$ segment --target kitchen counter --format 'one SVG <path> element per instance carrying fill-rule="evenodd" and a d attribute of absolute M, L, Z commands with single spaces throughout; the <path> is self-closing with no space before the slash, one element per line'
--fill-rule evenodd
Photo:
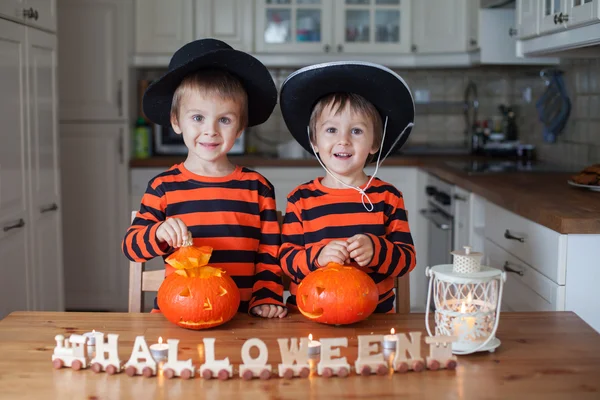
<path fill-rule="evenodd" d="M 483 158 L 464 155 L 422 155 L 390 156 L 383 165 L 387 167 L 394 166 L 406 166 L 419 167 L 440 178 L 470 191 L 503 208 L 562 234 L 600 234 L 600 193 L 572 187 L 566 184 L 570 174 L 563 173 L 539 172 L 495 173 L 469 175 L 463 171 L 443 164 L 449 161 L 464 161 Z M 230 158 L 234 163 L 251 167 L 319 167 L 317 159 L 283 159 L 255 156 L 235 156 Z M 184 160 L 183 156 L 177 157 L 156 157 L 143 160 L 131 160 L 130 168 L 162 167 L 167 168 Z"/>
<path fill-rule="evenodd" d="M 494 352 L 460 356 L 457 370 L 413 372 L 364 377 L 352 373 L 346 378 L 324 378 L 313 375 L 307 379 L 279 379 L 243 381 L 237 374 L 241 358 L 241 346 L 247 338 L 258 337 L 264 341 L 268 349 L 268 361 L 275 371 L 281 360 L 276 338 L 306 337 L 310 332 L 317 338 L 348 337 L 349 346 L 341 348 L 341 352 L 353 366 L 357 355 L 357 335 L 384 334 L 393 326 L 399 332 L 421 331 L 425 335 L 424 314 L 392 315 L 373 315 L 367 320 L 348 326 L 335 327 L 313 323 L 296 313 L 283 319 L 266 320 L 239 314 L 227 324 L 205 331 L 193 331 L 180 328 L 170 323 L 160 314 L 31 312 L 14 312 L 0 322 L 0 397 L 14 400 L 25 399 L 145 399 L 182 398 L 215 399 L 220 398 L 251 399 L 274 398 L 281 399 L 388 398 L 409 397 L 431 399 L 472 399 L 558 398 L 597 399 L 600 391 L 600 336 L 572 312 L 502 313 L 497 335 L 503 344 Z M 161 373 L 153 378 L 129 377 L 124 373 L 111 376 L 105 373 L 95 373 L 88 369 L 77 371 L 66 368 L 56 370 L 52 368 L 51 357 L 55 344 L 54 335 L 87 332 L 93 330 L 119 334 L 119 356 L 122 361 L 128 361 L 136 335 L 144 335 L 148 344 L 155 343 L 158 337 L 179 339 L 179 360 L 191 359 L 196 370 L 203 361 L 202 337 L 215 337 L 216 359 L 228 357 L 233 365 L 234 378 L 227 381 L 204 380 L 198 376 L 186 381 L 178 378 L 166 379 Z M 428 354 L 428 348 L 423 342 L 421 350 L 423 358 Z"/>

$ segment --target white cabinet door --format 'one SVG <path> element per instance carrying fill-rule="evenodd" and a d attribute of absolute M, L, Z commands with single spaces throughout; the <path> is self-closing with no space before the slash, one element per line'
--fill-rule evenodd
<path fill-rule="evenodd" d="M 538 0 L 517 0 L 516 9 L 516 16 L 517 30 L 516 34 L 519 39 L 531 38 L 538 34 L 539 24 L 538 14 L 539 8 Z"/>
<path fill-rule="evenodd" d="M 72 310 L 94 310 L 127 311 L 128 262 L 121 250 L 121 242 L 130 221 L 127 192 L 128 170 L 122 150 L 124 137 L 127 126 L 118 124 L 61 124 L 61 173 L 63 208 L 65 299 L 66 308 Z"/>
<path fill-rule="evenodd" d="M 56 32 L 57 15 L 56 17 L 57 9 L 56 0 L 25 0 L 25 10 L 24 17 L 27 24 L 36 27 L 53 32 Z"/>
<path fill-rule="evenodd" d="M 127 115 L 125 96 L 127 65 L 126 59 L 127 39 L 124 29 L 127 25 L 125 3 L 120 0 L 60 0 L 58 18 L 60 28 L 58 32 L 60 69 L 59 67 L 60 117 L 61 121 L 108 121 L 123 120 Z"/>
<path fill-rule="evenodd" d="M 471 203 L 470 201 L 471 193 L 459 187 L 455 186 L 452 201 L 454 208 L 454 243 L 453 248 L 459 250 L 463 249 L 464 246 L 473 246 L 471 242 Z M 477 251 L 481 251 L 481 249 L 473 249 Z"/>
<path fill-rule="evenodd" d="M 567 26 L 567 22 L 561 23 L 561 17 L 567 12 L 567 0 L 539 0 L 538 7 L 539 34 L 545 34 L 556 31 L 565 30 Z"/>
<path fill-rule="evenodd" d="M 390 53 L 394 54 L 407 53 L 411 52 L 411 4 L 416 3 L 406 0 L 335 0 L 335 13 L 334 32 L 335 45 L 333 50 L 339 53 L 359 53 L 363 54 L 382 53 Z"/>
<path fill-rule="evenodd" d="M 285 214 L 287 203 L 287 195 L 299 185 L 313 180 L 317 177 L 326 175 L 321 167 L 290 167 L 286 168 L 276 167 L 251 168 L 261 174 L 271 182 L 275 189 L 276 203 L 277 210 Z"/>
<path fill-rule="evenodd" d="M 252 1 L 244 0 L 195 0 L 195 23 L 196 27 L 194 37 L 198 39 L 207 37 L 221 40 L 238 50 L 251 52 L 253 48 L 252 44 L 253 40 L 253 12 Z"/>
<path fill-rule="evenodd" d="M 60 191 L 57 122 L 57 93 L 56 80 L 57 72 L 56 35 L 33 29 L 28 29 L 28 51 L 27 60 L 29 71 L 29 121 L 31 168 L 31 200 L 30 217 L 32 228 L 32 251 L 34 307 L 36 310 L 55 311 L 62 311 L 64 307 L 62 244 L 62 235 L 60 219 Z"/>
<path fill-rule="evenodd" d="M 333 0 L 289 0 L 285 1 L 273 0 L 255 0 L 256 17 L 255 38 L 256 52 L 304 53 L 325 53 L 333 51 L 332 40 L 333 30 L 332 26 Z"/>
<path fill-rule="evenodd" d="M 24 118 L 26 114 L 26 27 L 17 23 L 0 19 L 0 57 L 3 67 L 0 76 L 0 85 L 3 94 L 0 98 L 0 119 L 4 125 L 0 133 L 0 208 L 0 275 L 0 319 L 15 310 L 27 310 L 32 306 L 29 297 L 30 263 L 26 224 L 29 224 L 27 213 L 28 181 L 29 162 L 27 158 L 27 132 Z"/>
<path fill-rule="evenodd" d="M 182 46 L 193 39 L 193 20 L 194 16 L 193 9 L 193 0 L 135 0 L 135 23 L 136 29 L 135 54 L 166 54 L 171 55 Z"/>
<path fill-rule="evenodd" d="M 465 52 L 477 46 L 477 14 L 473 15 L 470 11 L 477 10 L 478 2 L 474 0 L 434 0 L 432 1 L 418 1 L 412 2 L 412 13 L 413 51 L 419 53 L 434 53 Z M 474 33 L 470 28 L 475 25 Z"/>
<path fill-rule="evenodd" d="M 24 21 L 23 12 L 25 8 L 25 0 L 2 0 L 0 3 L 0 16 L 6 17 L 12 19 L 16 21 Z"/>
<path fill-rule="evenodd" d="M 573 26 L 583 25 L 596 22 L 600 19 L 600 0 L 568 0 L 568 6 L 567 15 L 569 28 Z"/>

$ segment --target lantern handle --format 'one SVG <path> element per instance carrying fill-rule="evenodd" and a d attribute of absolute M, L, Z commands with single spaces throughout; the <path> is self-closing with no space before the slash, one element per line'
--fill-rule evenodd
<path fill-rule="evenodd" d="M 430 300 L 431 298 L 431 290 L 434 278 L 434 273 L 429 269 L 431 268 L 427 267 L 425 272 L 426 276 L 430 277 L 428 288 L 427 300 L 426 309 L 426 314 L 425 318 L 426 328 L 428 333 L 430 337 L 434 336 L 430 330 L 429 321 Z"/>

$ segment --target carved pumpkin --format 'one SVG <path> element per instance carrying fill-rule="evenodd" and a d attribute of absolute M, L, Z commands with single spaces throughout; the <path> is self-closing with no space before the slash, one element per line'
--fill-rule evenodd
<path fill-rule="evenodd" d="M 167 258 L 166 262 L 176 268 L 175 272 L 165 278 L 158 291 L 157 301 L 161 311 L 168 320 L 181 327 L 197 330 L 204 329 L 220 325 L 230 320 L 236 313 L 240 303 L 240 295 L 239 290 L 233 280 L 224 270 L 206 265 L 212 253 L 212 248 L 207 246 L 195 247 L 191 242 L 191 234 L 189 241 Z"/>
<path fill-rule="evenodd" d="M 353 267 L 330 263 L 325 267 L 312 272 L 304 278 L 298 287 L 297 294 L 297 304 L 300 311 L 307 318 L 314 321 L 327 324 L 349 324 L 363 320 L 373 313 L 378 303 L 379 295 L 376 284 L 365 272 Z"/>

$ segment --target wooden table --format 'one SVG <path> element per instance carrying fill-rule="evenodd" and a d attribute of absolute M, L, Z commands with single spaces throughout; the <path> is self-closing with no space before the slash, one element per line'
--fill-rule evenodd
<path fill-rule="evenodd" d="M 169 380 L 161 376 L 151 378 L 129 377 L 123 373 L 111 376 L 89 370 L 53 369 L 51 363 L 55 335 L 87 332 L 94 329 L 107 333 L 118 333 L 120 358 L 126 361 L 129 357 L 135 336 L 144 335 L 150 345 L 159 337 L 180 339 L 180 359 L 192 358 L 196 368 L 201 362 L 198 345 L 204 337 L 216 337 L 216 358 L 229 357 L 234 366 L 234 375 L 241 361 L 240 352 L 243 342 L 250 337 L 260 337 L 269 347 L 269 361 L 275 369 L 280 360 L 276 337 L 306 337 L 310 332 L 316 337 L 349 337 L 349 347 L 343 353 L 352 365 L 356 357 L 358 334 L 386 334 L 392 326 L 400 332 L 425 331 L 422 314 L 373 316 L 367 321 L 348 327 L 332 327 L 309 322 L 299 315 L 293 315 L 282 320 L 267 320 L 240 315 L 224 326 L 207 331 L 191 331 L 176 327 L 157 314 L 15 312 L 0 322 L 0 399 L 139 399 L 162 398 L 215 399 L 360 398 L 379 399 L 406 396 L 427 399 L 456 398 L 506 398 L 557 398 L 600 399 L 600 335 L 574 314 L 565 312 L 515 313 L 502 313 L 498 335 L 503 345 L 495 352 L 459 357 L 459 365 L 456 371 L 447 370 L 365 377 L 352 374 L 348 377 L 327 379 L 315 376 L 305 379 L 280 379 L 244 381 L 239 378 L 223 381 L 206 381 L 198 377 L 187 381 L 176 378 Z M 423 343 L 422 349 L 424 357 L 428 349 Z"/>

